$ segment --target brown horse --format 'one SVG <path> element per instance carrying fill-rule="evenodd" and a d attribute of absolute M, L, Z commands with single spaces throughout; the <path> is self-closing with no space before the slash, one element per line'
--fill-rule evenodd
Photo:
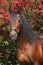
<path fill-rule="evenodd" d="M 32 27 L 28 21 L 25 17 L 25 16 L 21 14 L 20 16 L 16 13 L 14 11 L 12 14 L 11 12 L 10 22 L 11 28 L 10 35 L 9 35 L 12 40 L 15 40 L 17 37 L 17 55 L 16 55 L 18 60 L 20 63 L 20 65 L 27 65 L 31 64 L 31 62 L 35 65 L 40 65 L 40 61 L 41 62 L 43 63 L 43 40 L 40 38 L 39 37 L 33 30 Z M 18 32 L 18 37 L 17 35 Z"/>

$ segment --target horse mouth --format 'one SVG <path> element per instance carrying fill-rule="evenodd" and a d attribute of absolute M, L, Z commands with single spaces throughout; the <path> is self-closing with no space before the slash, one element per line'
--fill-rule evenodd
<path fill-rule="evenodd" d="M 15 35 L 11 35 L 11 33 L 9 36 L 13 42 L 14 41 L 17 39 L 17 33 L 13 34 Z"/>

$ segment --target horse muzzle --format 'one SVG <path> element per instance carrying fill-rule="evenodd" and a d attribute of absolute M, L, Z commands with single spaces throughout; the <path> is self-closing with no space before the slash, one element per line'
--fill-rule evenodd
<path fill-rule="evenodd" d="M 10 32 L 9 36 L 13 42 L 14 41 L 18 38 L 17 37 L 18 31 L 17 33 L 16 28 L 11 28 L 9 32 Z M 12 32 L 13 30 L 13 34 Z M 15 31 L 15 32 L 14 33 L 14 31 Z"/>
<path fill-rule="evenodd" d="M 9 35 L 12 41 L 15 41 L 17 38 L 17 33 L 13 34 L 15 35 L 10 35 L 12 34 Z"/>

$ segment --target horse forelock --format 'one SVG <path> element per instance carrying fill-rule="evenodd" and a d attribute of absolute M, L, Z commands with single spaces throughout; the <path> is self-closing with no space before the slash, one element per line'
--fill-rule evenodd
<path fill-rule="evenodd" d="M 13 23 L 16 17 L 17 17 L 17 13 L 16 12 L 12 12 L 10 16 L 10 23 Z"/>

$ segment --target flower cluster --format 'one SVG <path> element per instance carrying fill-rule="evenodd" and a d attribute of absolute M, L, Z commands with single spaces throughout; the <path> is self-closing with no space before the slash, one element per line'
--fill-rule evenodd
<path fill-rule="evenodd" d="M 15 0 L 12 2 L 10 2 L 10 6 L 12 3 L 12 8 L 11 8 L 14 12 L 14 10 L 18 12 L 19 10 L 20 13 L 24 11 L 26 8 L 26 7 L 30 5 L 30 1 L 28 0 Z"/>
<path fill-rule="evenodd" d="M 42 10 L 43 10 L 43 0 L 41 0 L 37 3 L 39 4 L 39 9 Z"/>
<path fill-rule="evenodd" d="M 19 13 L 22 13 L 25 12 L 25 13 L 28 16 L 28 18 L 30 18 L 31 20 L 34 20 L 35 19 L 35 21 L 38 19 L 39 22 L 39 18 L 42 18 L 43 17 L 43 0 L 38 0 L 36 1 L 36 0 L 0 0 L 0 20 L 1 22 L 0 22 L 0 26 L 2 26 L 5 22 L 8 23 L 8 20 L 10 16 L 10 11 L 9 11 L 9 7 L 11 11 L 15 11 Z M 42 19 L 40 21 L 42 21 Z M 28 14 L 28 15 L 27 14 Z M 33 23 L 33 22 L 32 23 Z"/>

